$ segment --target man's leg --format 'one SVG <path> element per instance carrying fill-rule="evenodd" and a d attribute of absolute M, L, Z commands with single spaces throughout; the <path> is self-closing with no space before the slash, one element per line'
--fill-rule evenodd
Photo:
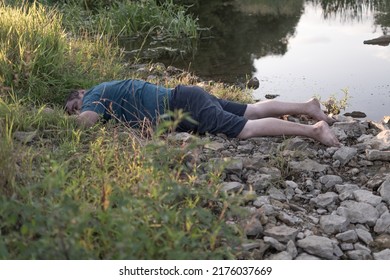
<path fill-rule="evenodd" d="M 237 137 L 241 139 L 245 139 L 253 137 L 268 136 L 302 136 L 309 137 L 318 141 L 325 145 L 330 146 L 340 146 L 340 143 L 334 133 L 330 129 L 328 125 L 325 121 L 321 121 L 313 125 L 307 125 L 296 123 L 286 121 L 274 118 L 263 118 L 265 119 L 249 120 L 244 127 Z"/>
<path fill-rule="evenodd" d="M 279 117 L 287 114 L 289 115 L 304 114 L 308 115 L 317 120 L 326 122 L 331 125 L 335 120 L 332 118 L 327 116 L 321 109 L 320 103 L 317 99 L 313 98 L 306 102 L 302 103 L 284 102 L 272 100 L 268 101 L 261 101 L 257 103 L 253 104 L 248 104 L 247 108 L 245 112 L 244 117 L 251 120 L 264 118 L 271 117 Z"/>

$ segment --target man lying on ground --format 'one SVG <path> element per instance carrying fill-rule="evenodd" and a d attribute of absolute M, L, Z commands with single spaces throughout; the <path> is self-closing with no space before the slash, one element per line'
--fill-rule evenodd
<path fill-rule="evenodd" d="M 213 134 L 222 133 L 232 138 L 246 139 L 251 137 L 272 136 L 300 136 L 309 137 L 318 141 L 327 146 L 340 146 L 340 142 L 329 127 L 335 120 L 327 115 L 321 110 L 320 102 L 315 98 L 303 103 L 283 102 L 271 100 L 258 102 L 253 104 L 242 104 L 218 98 L 210 94 L 198 86 L 191 86 L 179 85 L 172 89 L 159 86 L 142 80 L 127 80 L 104 82 L 88 90 L 78 90 L 71 93 L 66 102 L 66 111 L 70 114 L 76 114 L 78 123 L 82 126 L 89 127 L 93 125 L 101 118 L 107 121 L 113 118 L 126 123 L 131 126 L 135 126 L 146 119 L 155 124 L 160 116 L 168 111 L 181 110 L 189 114 L 194 121 L 182 120 L 178 126 L 177 131 L 203 134 L 207 132 Z M 303 114 L 308 115 L 319 122 L 311 125 L 289 122 L 276 118 L 285 115 L 294 115 Z"/>

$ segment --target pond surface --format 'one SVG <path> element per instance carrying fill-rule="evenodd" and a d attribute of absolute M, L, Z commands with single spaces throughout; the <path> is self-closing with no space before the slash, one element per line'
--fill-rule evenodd
<path fill-rule="evenodd" d="M 379 120 L 390 113 L 390 46 L 366 45 L 362 41 L 383 35 L 382 30 L 373 24 L 373 16 L 371 12 L 367 12 L 362 19 L 351 19 L 347 21 L 343 21 L 340 15 L 327 19 L 323 19 L 323 10 L 311 4 L 306 4 L 304 13 L 297 26 L 295 34 L 290 38 L 287 52 L 281 56 L 267 56 L 254 60 L 255 71 L 253 75 L 261 81 L 259 89 L 255 91 L 255 95 L 260 97 L 265 93 L 278 94 L 284 99 L 292 101 L 305 99 L 315 95 L 325 98 L 333 93 L 339 100 L 343 95 L 342 89 L 347 90 L 351 97 L 347 111 L 357 110 L 365 112 L 370 119 Z"/>
<path fill-rule="evenodd" d="M 387 33 L 388 27 L 389 1 L 334 1 L 330 0 L 316 1 L 293 0 L 289 1 L 251 0 L 214 1 L 196 1 L 191 10 L 199 19 L 200 26 L 211 26 L 211 30 L 203 34 L 193 55 L 167 59 L 165 63 L 190 70 L 200 77 L 229 83 L 242 82 L 256 76 L 260 81 L 260 88 L 253 92 L 255 98 L 264 100 L 266 94 L 277 94 L 279 100 L 294 101 L 303 101 L 317 95 L 324 101 L 331 96 L 341 99 L 344 95 L 342 90 L 348 90 L 350 97 L 346 112 L 359 111 L 366 113 L 368 119 L 381 120 L 384 115 L 390 115 L 390 46 L 366 45 L 363 41 L 381 36 Z"/>

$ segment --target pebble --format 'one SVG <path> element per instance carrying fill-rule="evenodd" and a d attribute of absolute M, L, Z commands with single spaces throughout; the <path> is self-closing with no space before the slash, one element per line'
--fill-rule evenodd
<path fill-rule="evenodd" d="M 208 143 L 200 157 L 205 166 L 212 161 L 221 162 L 225 167 L 222 176 L 221 190 L 227 192 L 236 198 L 242 197 L 242 207 L 248 209 L 250 218 L 241 217 L 234 223 L 237 227 L 242 226 L 249 240 L 241 247 L 255 258 L 274 260 L 350 259 L 348 260 L 390 259 L 390 164 L 388 160 L 388 154 L 390 150 L 390 132 L 368 122 L 342 117 L 341 123 L 335 123 L 332 128 L 346 140 L 341 139 L 343 146 L 339 148 L 334 147 L 326 148 L 316 142 L 299 137 L 295 137 L 286 140 L 280 137 L 260 137 L 242 141 L 219 136 L 208 135 Z M 272 165 L 276 154 L 277 165 Z M 200 163 L 199 170 L 204 167 Z"/>

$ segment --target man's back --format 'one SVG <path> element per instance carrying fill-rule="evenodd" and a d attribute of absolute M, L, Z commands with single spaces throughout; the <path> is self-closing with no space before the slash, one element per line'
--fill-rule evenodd
<path fill-rule="evenodd" d="M 102 116 L 106 120 L 113 118 L 123 121 L 132 125 L 135 125 L 146 118 L 155 123 L 159 115 L 164 113 L 171 95 L 171 89 L 155 85 L 144 81 L 136 80 L 123 80 L 115 81 L 105 82 L 94 87 L 87 91 L 84 96 L 81 112 L 92 111 Z"/>

